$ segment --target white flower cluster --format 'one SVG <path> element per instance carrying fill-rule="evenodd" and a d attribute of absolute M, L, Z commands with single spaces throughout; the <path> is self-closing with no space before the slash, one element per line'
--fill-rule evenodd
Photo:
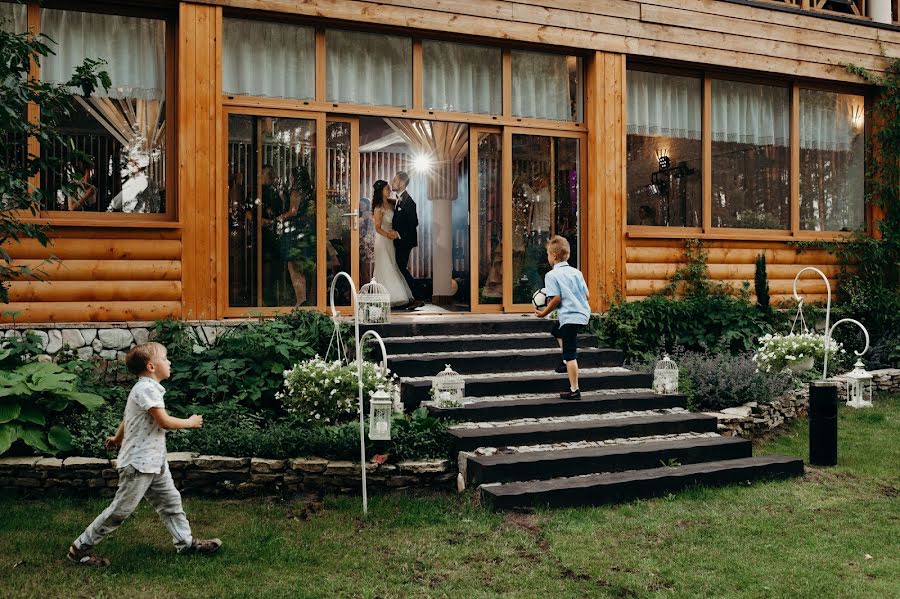
<path fill-rule="evenodd" d="M 310 423 L 331 424 L 349 421 L 358 413 L 358 377 L 355 363 L 348 365 L 338 361 L 327 361 L 318 356 L 299 363 L 292 368 L 283 372 L 284 380 L 284 389 L 275 395 L 282 402 L 287 411 Z M 364 362 L 362 375 L 364 399 L 368 399 L 379 385 L 383 385 L 388 393 L 396 392 L 399 386 L 390 371 L 384 374 L 379 366 L 369 362 Z"/>
<path fill-rule="evenodd" d="M 800 361 L 810 357 L 816 360 L 824 359 L 824 334 L 808 333 L 797 334 L 791 333 L 787 335 L 776 334 L 778 335 L 767 334 L 760 338 L 760 348 L 753 357 L 759 371 L 766 372 L 778 372 L 786 368 L 789 363 Z M 840 343 L 830 339 L 829 346 L 829 360 L 845 352 Z"/>

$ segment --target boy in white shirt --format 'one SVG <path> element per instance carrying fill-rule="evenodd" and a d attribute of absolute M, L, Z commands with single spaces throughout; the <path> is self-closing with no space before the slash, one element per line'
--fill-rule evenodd
<path fill-rule="evenodd" d="M 93 547 L 122 524 L 136 509 L 142 498 L 146 498 L 158 513 L 171 534 L 178 553 L 214 553 L 222 544 L 219 539 L 201 540 L 192 537 L 190 526 L 182 507 L 181 496 L 174 484 L 166 458 L 165 434 L 167 430 L 202 428 L 203 417 L 195 414 L 186 419 L 174 418 L 166 412 L 163 397 L 166 389 L 159 383 L 170 376 L 170 364 L 165 346 L 151 342 L 135 346 L 126 357 L 126 365 L 130 372 L 139 376 L 128 397 L 123 420 L 114 436 L 107 438 L 106 448 L 120 447 L 117 463 L 119 478 L 117 493 L 112 502 L 70 546 L 67 557 L 72 562 L 82 565 L 108 566 L 109 560 L 93 556 Z"/>
<path fill-rule="evenodd" d="M 557 340 L 561 346 L 564 365 L 556 372 L 567 372 L 570 386 L 569 391 L 560 393 L 560 398 L 568 400 L 580 400 L 579 377 L 577 358 L 577 337 L 584 326 L 588 324 L 590 316 L 589 293 L 581 272 L 567 263 L 570 253 L 570 243 L 563 237 L 557 235 L 550 239 L 546 246 L 548 261 L 552 268 L 545 277 L 545 289 L 549 300 L 544 310 L 535 310 L 535 316 L 543 318 L 558 309 L 559 318 L 551 333 Z"/>

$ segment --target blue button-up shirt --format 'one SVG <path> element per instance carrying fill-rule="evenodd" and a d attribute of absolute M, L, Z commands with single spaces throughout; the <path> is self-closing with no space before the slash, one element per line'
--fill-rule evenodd
<path fill-rule="evenodd" d="M 588 290 L 582 274 L 579 270 L 571 266 L 564 260 L 556 264 L 553 268 L 545 277 L 545 287 L 548 297 L 560 296 L 561 301 L 558 309 L 559 325 L 573 324 L 587 325 L 590 317 L 590 309 L 588 301 Z"/>

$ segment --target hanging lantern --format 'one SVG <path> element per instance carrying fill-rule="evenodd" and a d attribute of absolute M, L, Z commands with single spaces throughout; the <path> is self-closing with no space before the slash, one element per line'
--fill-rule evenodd
<path fill-rule="evenodd" d="M 443 370 L 433 379 L 432 386 L 433 396 L 436 406 L 446 408 L 459 406 L 463 404 L 465 393 L 465 382 L 462 376 L 452 370 L 448 363 Z"/>
<path fill-rule="evenodd" d="M 369 433 L 370 440 L 391 440 L 391 419 L 393 415 L 393 403 L 391 395 L 385 390 L 383 385 L 379 385 L 370 400 Z"/>
<path fill-rule="evenodd" d="M 656 393 L 663 394 L 672 394 L 678 392 L 679 376 L 679 371 L 677 365 L 665 354 L 663 359 L 657 362 L 654 373 L 653 387 Z"/>
<path fill-rule="evenodd" d="M 358 295 L 359 319 L 359 323 L 371 325 L 378 324 L 386 324 L 390 323 L 391 311 L 391 300 L 389 292 L 386 287 L 380 284 L 373 278 L 370 283 L 362 286 Z"/>
<path fill-rule="evenodd" d="M 847 381 L 846 389 L 848 406 L 856 408 L 872 407 L 872 395 L 873 379 L 872 375 L 865 370 L 864 365 L 861 360 L 858 359 L 852 371 L 846 375 Z"/>

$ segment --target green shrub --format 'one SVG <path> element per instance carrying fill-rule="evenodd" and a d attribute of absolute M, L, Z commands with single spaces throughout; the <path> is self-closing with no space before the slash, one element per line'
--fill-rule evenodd
<path fill-rule="evenodd" d="M 407 417 L 395 417 L 392 426 L 392 454 L 398 460 L 431 458 L 436 459 L 447 458 L 451 453 L 452 442 L 448 432 L 449 425 L 448 421 L 429 416 L 425 408 L 419 408 Z"/>
<path fill-rule="evenodd" d="M 105 403 L 101 396 L 79 390 L 79 376 L 54 363 L 33 361 L 35 345 L 35 339 L 28 335 L 22 340 L 16 340 L 0 345 L 0 455 L 9 451 L 15 442 L 22 441 L 35 452 L 51 455 L 73 449 L 72 433 L 62 422 L 65 413 L 74 410 L 77 405 L 92 411 Z"/>
<path fill-rule="evenodd" d="M 672 352 L 676 346 L 695 351 L 738 353 L 752 350 L 758 337 L 770 331 L 771 327 L 760 311 L 742 299 L 724 295 L 701 295 L 679 300 L 671 299 L 661 296 L 653 296 L 641 301 L 614 304 L 604 317 L 595 321 L 594 328 L 602 345 L 623 349 L 629 358 L 650 358 L 662 350 Z"/>
<path fill-rule="evenodd" d="M 281 405 L 274 395 L 282 386 L 284 372 L 300 361 L 320 353 L 324 355 L 333 332 L 333 323 L 326 315 L 317 312 L 297 310 L 271 319 L 248 322 L 229 329 L 213 340 L 197 339 L 188 325 L 178 321 L 161 321 L 156 324 L 155 339 L 167 347 L 172 365 L 171 377 L 165 382 L 167 406 L 176 413 L 184 414 L 198 406 L 218 404 L 225 400 L 232 400 L 269 417 L 277 417 L 281 412 Z"/>

